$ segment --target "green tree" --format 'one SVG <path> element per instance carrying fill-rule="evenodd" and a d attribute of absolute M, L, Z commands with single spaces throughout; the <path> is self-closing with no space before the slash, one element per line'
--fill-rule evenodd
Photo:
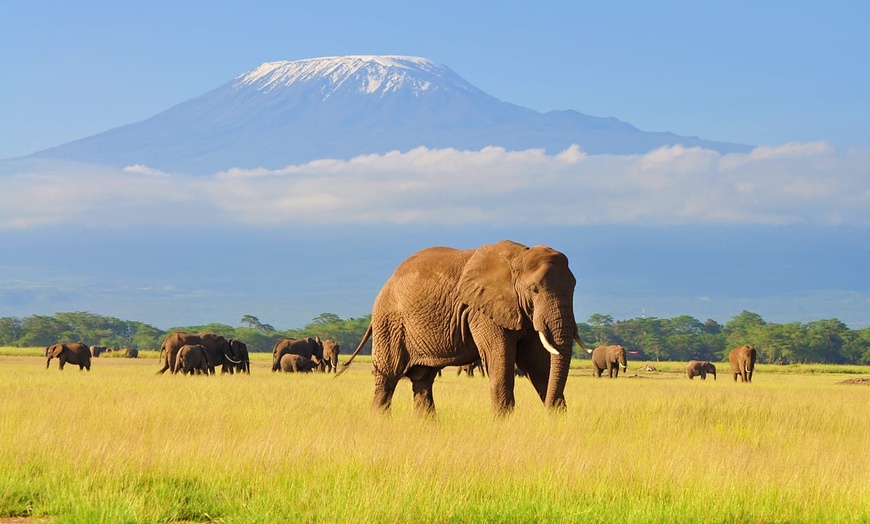
<path fill-rule="evenodd" d="M 600 314 L 596 313 L 589 317 L 588 322 L 593 327 L 593 337 L 598 345 L 611 343 L 611 327 L 613 326 L 614 322 L 612 315 L 608 314 Z"/>
<path fill-rule="evenodd" d="M 0 320 L 0 346 L 11 346 L 15 344 L 17 340 L 21 338 L 24 334 L 23 327 L 23 323 L 20 319 L 13 317 L 2 317 Z"/>
<path fill-rule="evenodd" d="M 846 325 L 837 319 L 828 319 L 806 323 L 807 340 L 815 362 L 836 363 L 844 363 L 845 360 L 842 353 L 842 349 L 845 343 L 844 335 L 848 329 Z"/>
<path fill-rule="evenodd" d="M 263 333 L 271 333 L 276 331 L 274 327 L 268 324 L 262 324 L 258 318 L 252 315 L 244 315 L 240 321 L 242 324 L 246 324 L 251 328 L 255 329 Z"/>

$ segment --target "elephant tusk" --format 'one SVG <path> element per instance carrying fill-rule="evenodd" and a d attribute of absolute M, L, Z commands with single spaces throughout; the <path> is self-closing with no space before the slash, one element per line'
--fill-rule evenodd
<path fill-rule="evenodd" d="M 538 331 L 541 341 L 545 349 L 549 352 L 554 355 L 561 355 L 550 343 L 547 339 L 543 332 Z"/>
<path fill-rule="evenodd" d="M 241 364 L 241 360 L 235 360 L 227 356 L 224 357 L 230 362 L 234 364 Z"/>

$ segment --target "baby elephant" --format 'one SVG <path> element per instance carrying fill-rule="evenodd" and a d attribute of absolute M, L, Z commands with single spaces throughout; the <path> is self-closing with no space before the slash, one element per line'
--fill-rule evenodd
<path fill-rule="evenodd" d="M 294 354 L 284 354 L 280 360 L 280 370 L 284 372 L 310 372 L 318 365 L 313 361 L 306 357 Z"/>
<path fill-rule="evenodd" d="M 707 374 L 712 374 L 716 381 L 716 370 L 715 365 L 707 361 L 690 360 L 687 364 L 685 370 L 689 379 L 692 379 L 696 376 L 700 376 L 702 380 L 705 380 Z"/>
<path fill-rule="evenodd" d="M 180 372 L 183 374 L 209 374 L 209 368 L 206 348 L 202 345 L 197 344 L 195 345 L 184 345 L 178 351 L 175 369 L 171 372 L 176 373 Z"/>

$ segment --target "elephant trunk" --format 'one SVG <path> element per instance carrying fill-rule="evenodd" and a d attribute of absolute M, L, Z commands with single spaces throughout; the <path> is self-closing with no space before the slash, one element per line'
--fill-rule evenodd
<path fill-rule="evenodd" d="M 544 311 L 534 317 L 533 322 L 544 347 L 550 354 L 550 369 L 545 400 L 545 406 L 549 408 L 565 409 L 564 390 L 568 375 L 572 353 L 573 344 L 575 340 L 576 329 L 570 300 L 567 305 Z M 541 310 L 536 308 L 536 313 Z"/>

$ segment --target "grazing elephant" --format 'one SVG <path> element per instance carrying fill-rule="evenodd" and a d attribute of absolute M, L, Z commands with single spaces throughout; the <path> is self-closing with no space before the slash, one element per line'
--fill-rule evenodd
<path fill-rule="evenodd" d="M 221 365 L 223 372 L 228 372 L 231 365 L 239 362 L 232 357 L 232 350 L 227 339 L 219 335 L 204 333 L 193 334 L 182 332 L 174 332 L 167 336 L 163 341 L 160 352 L 165 355 L 163 368 L 157 372 L 163 374 L 167 370 L 174 370 L 178 350 L 183 346 L 201 344 L 206 348 L 211 373 L 215 373 L 215 366 Z"/>
<path fill-rule="evenodd" d="M 306 357 L 290 353 L 286 353 L 281 357 L 279 369 L 284 372 L 310 372 L 320 365 Z"/>
<path fill-rule="evenodd" d="M 337 372 L 338 364 L 338 357 L 340 350 L 340 345 L 331 339 L 322 340 L 323 350 L 323 357 L 320 362 L 320 371 L 328 373 L 333 372 Z"/>
<path fill-rule="evenodd" d="M 755 347 L 750 345 L 745 345 L 732 349 L 729 354 L 729 361 L 735 382 L 737 377 L 741 377 L 742 382 L 746 383 L 751 382 L 757 357 L 757 352 Z"/>
<path fill-rule="evenodd" d="M 482 377 L 486 377 L 486 373 L 482 359 L 477 359 L 477 360 L 469 364 L 464 365 L 457 368 L 457 376 L 460 376 L 464 371 L 468 377 L 474 377 L 474 370 L 478 369 Z"/>
<path fill-rule="evenodd" d="M 249 352 L 246 344 L 245 343 L 235 339 L 230 339 L 228 343 L 231 349 L 232 357 L 229 368 L 231 373 L 235 370 L 243 373 L 250 374 L 250 361 Z"/>
<path fill-rule="evenodd" d="M 175 368 L 173 369 L 172 373 L 193 374 L 209 374 L 209 363 L 205 346 L 198 344 L 193 345 L 185 345 L 178 349 Z"/>
<path fill-rule="evenodd" d="M 123 349 L 125 358 L 138 358 L 138 350 L 134 348 L 125 348 L 124 351 Z"/>
<path fill-rule="evenodd" d="M 46 369 L 48 369 L 50 362 L 53 358 L 57 358 L 59 362 L 59 369 L 62 371 L 66 363 L 79 366 L 80 370 L 85 369 L 90 370 L 91 364 L 91 352 L 89 347 L 80 343 L 68 343 L 64 344 L 56 344 L 49 346 L 45 349 L 46 363 Z"/>
<path fill-rule="evenodd" d="M 92 358 L 98 358 L 102 353 L 107 351 L 108 349 L 107 347 L 97 346 L 90 346 L 89 348 Z"/>
<path fill-rule="evenodd" d="M 604 370 L 607 370 L 610 378 L 614 378 L 618 377 L 620 367 L 627 371 L 626 351 L 624 347 L 620 345 L 604 345 L 587 351 L 592 354 L 593 374 L 596 377 L 601 377 Z"/>
<path fill-rule="evenodd" d="M 565 255 L 546 246 L 527 247 L 509 240 L 468 250 L 434 247 L 417 252 L 402 263 L 384 285 L 374 303 L 371 323 L 361 343 L 341 370 L 345 370 L 371 336 L 372 340 L 372 361 L 375 384 L 373 411 L 388 411 L 399 379 L 407 376 L 412 382 L 415 413 L 419 416 L 435 413 L 432 391 L 433 381 L 440 367 L 466 365 L 481 357 L 487 364 L 492 409 L 500 415 L 514 409 L 515 364 L 526 371 L 534 388 L 548 409 L 565 409 L 564 389 L 567 379 L 574 340 L 580 341 L 573 310 L 575 280 Z"/>
<path fill-rule="evenodd" d="M 312 360 L 318 367 L 324 356 L 324 346 L 319 337 L 315 338 L 308 337 L 301 339 L 282 338 L 273 346 L 273 361 L 272 372 L 277 371 L 280 365 L 281 358 L 286 354 L 293 354 L 302 356 Z"/>
<path fill-rule="evenodd" d="M 692 379 L 696 376 L 700 376 L 702 380 L 705 380 L 707 374 L 712 374 L 716 381 L 716 369 L 715 365 L 707 361 L 690 360 L 687 364 L 685 370 L 689 379 Z"/>

